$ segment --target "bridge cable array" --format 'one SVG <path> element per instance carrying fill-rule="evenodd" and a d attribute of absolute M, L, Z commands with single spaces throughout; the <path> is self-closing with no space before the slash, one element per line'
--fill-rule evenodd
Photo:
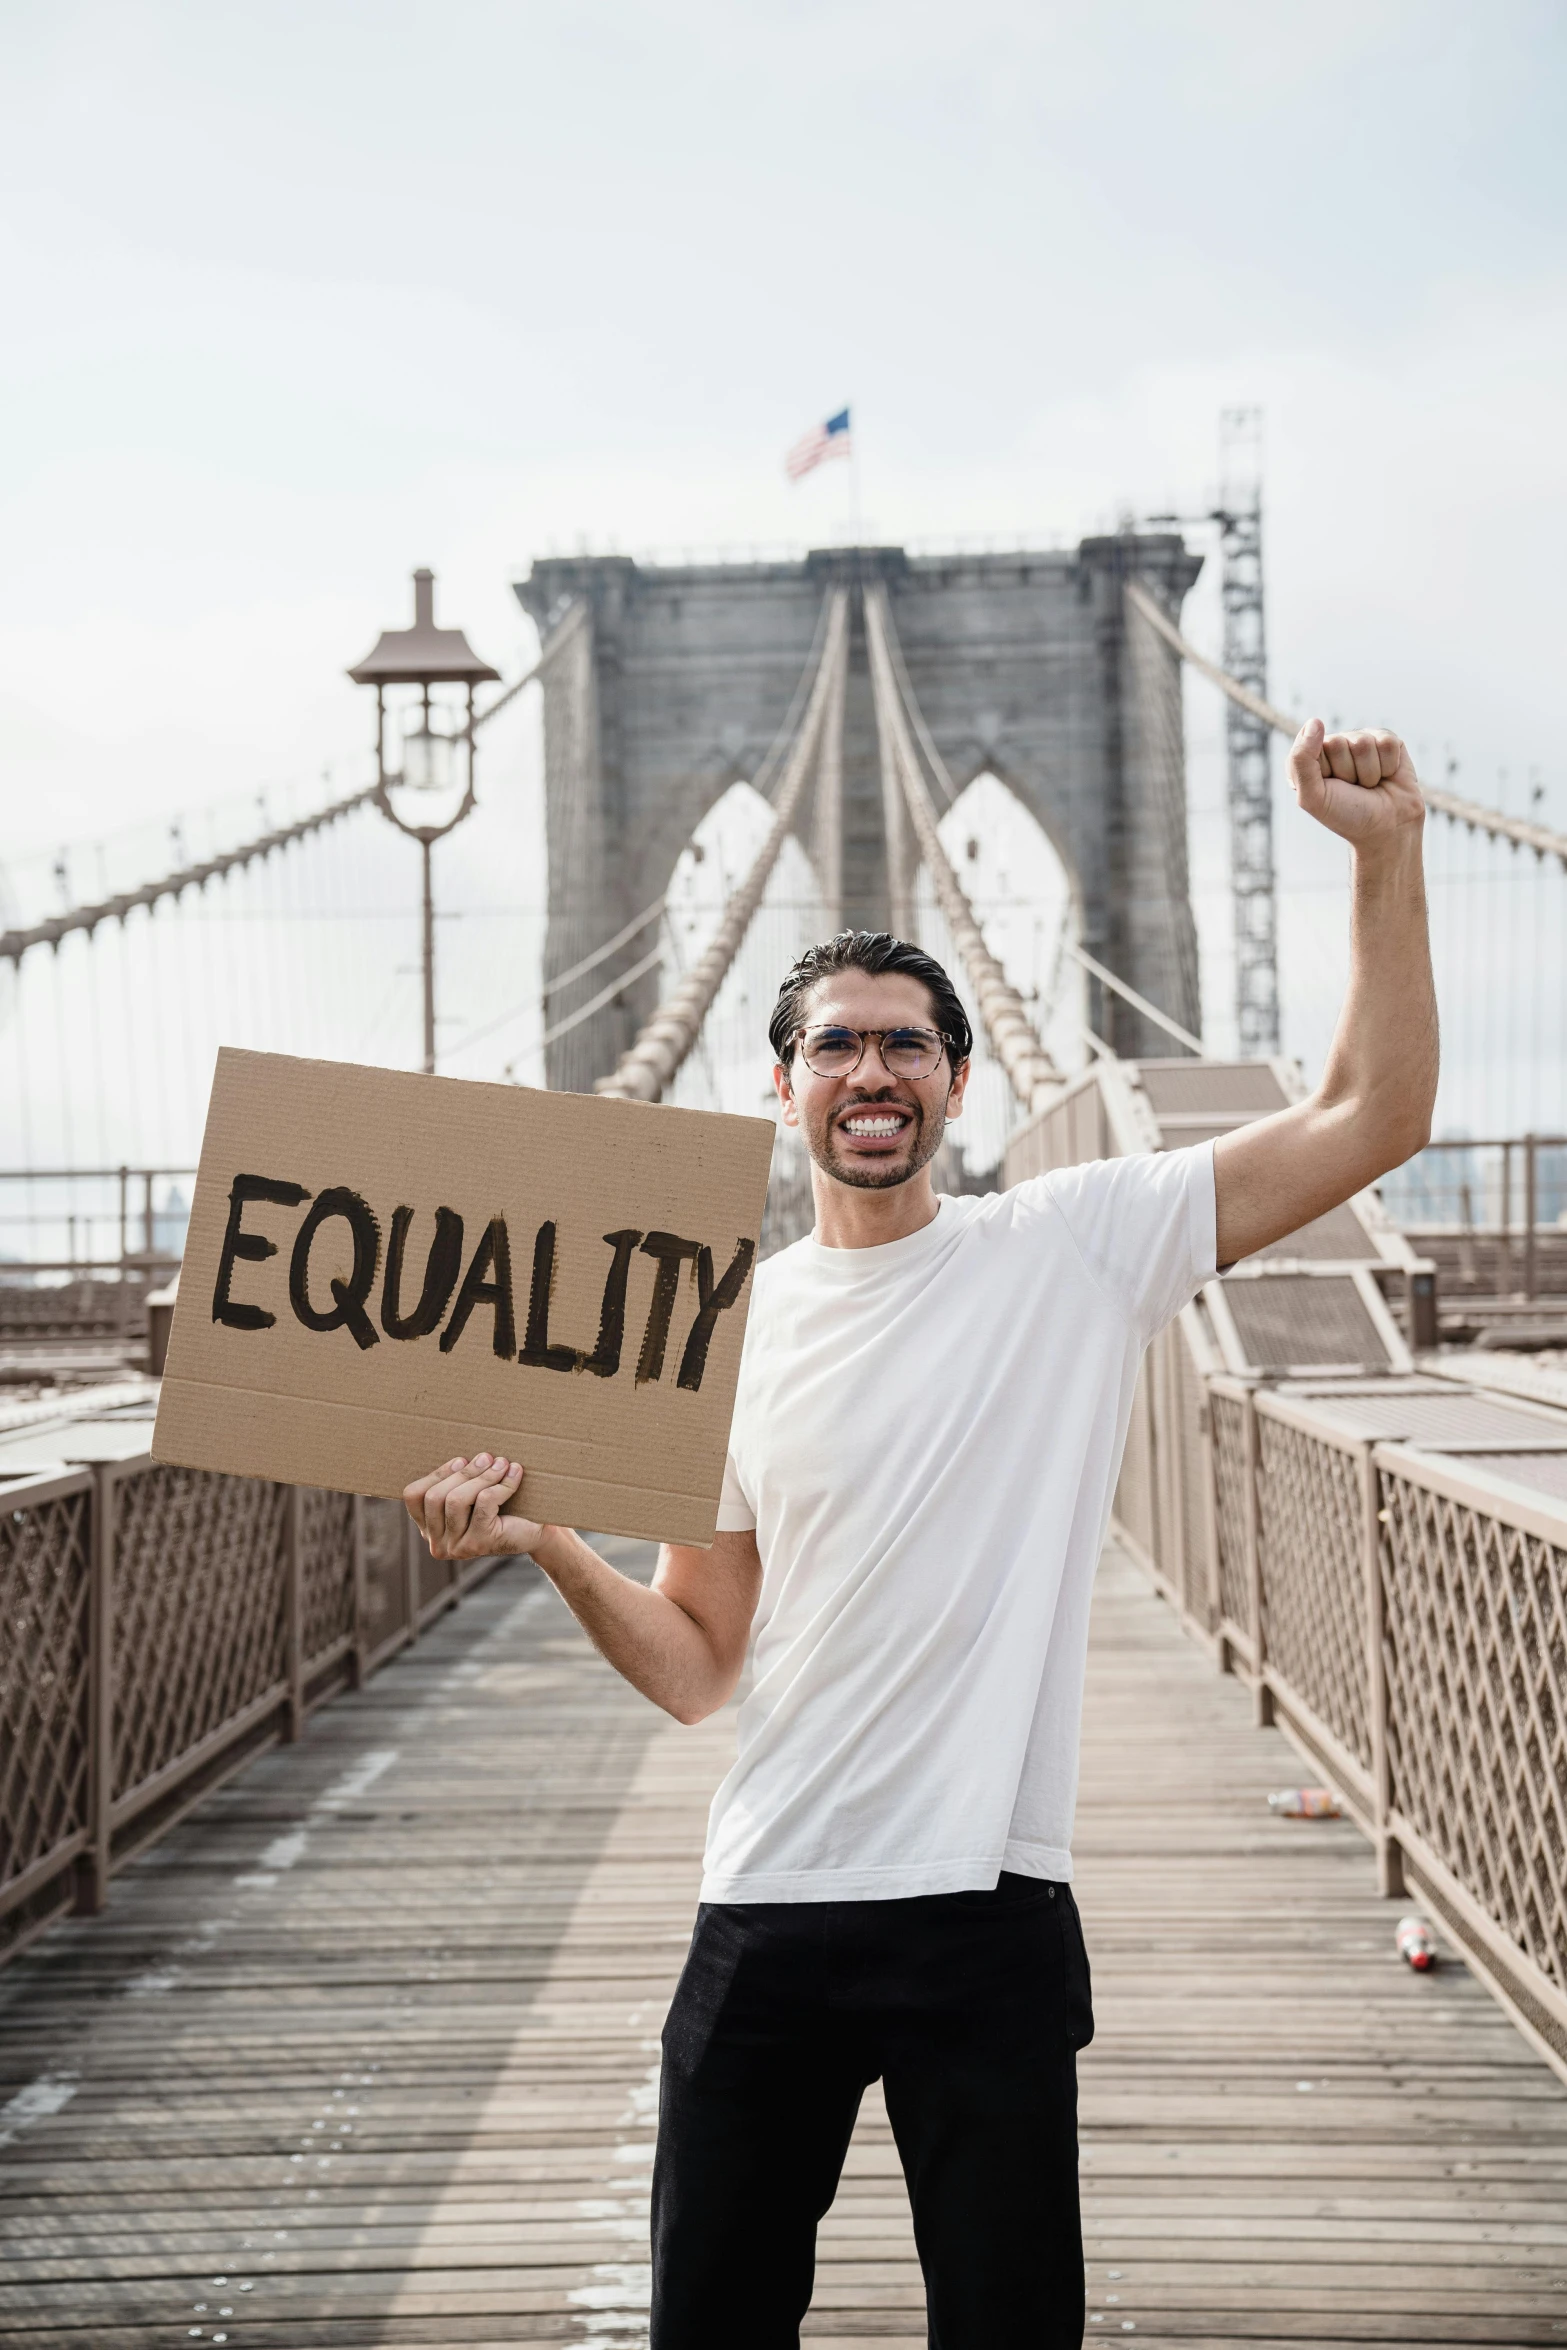
<path fill-rule="evenodd" d="M 990 1045 L 1022 1107 L 1030 1112 L 1054 1098 L 1064 1082 L 999 961 L 991 954 L 971 904 L 940 839 L 935 809 L 916 753 L 911 719 L 917 706 L 906 682 L 900 690 L 893 654 L 896 636 L 883 585 L 878 582 L 865 588 L 865 622 L 878 729 L 885 757 L 895 768 L 913 830 L 951 936 L 963 961 Z M 951 779 L 922 721 L 918 722 L 938 780 L 951 804 L 956 798 Z M 889 833 L 889 860 L 895 845 Z"/>
<path fill-rule="evenodd" d="M 610 939 L 547 982 L 542 992 L 546 1001 L 601 964 L 642 931 L 665 910 L 667 899 L 662 893 Z M 626 985 L 626 975 L 622 975 L 619 985 Z"/>
<path fill-rule="evenodd" d="M 1294 738 L 1302 723 L 1252 691 L 1204 655 L 1185 638 L 1149 591 L 1139 581 L 1127 580 L 1124 591 L 1127 600 L 1185 662 L 1210 680 L 1228 699 L 1280 734 Z M 1555 856 L 1567 870 L 1567 835 L 1430 786 L 1421 786 L 1431 811 L 1468 828 L 1534 851 L 1538 857 Z"/>
<path fill-rule="evenodd" d="M 910 684 L 885 587 L 873 580 L 862 589 L 833 585 L 823 597 L 811 649 L 781 727 L 752 777 L 752 788 L 771 801 L 774 820 L 762 849 L 723 909 L 718 930 L 695 967 L 676 982 L 599 1091 L 629 1099 L 658 1100 L 697 1043 L 702 1025 L 750 929 L 789 830 L 808 837 L 831 931 L 841 923 L 844 721 L 851 598 L 861 591 L 882 769 L 883 808 L 896 928 L 913 929 L 912 871 L 924 862 L 995 1056 L 1024 1111 L 1036 1109 L 1065 1083 L 1004 967 L 987 947 L 978 918 L 938 834 L 938 819 L 959 797 Z M 323 833 L 376 798 L 371 785 L 227 850 L 126 891 L 0 933 L 0 964 L 18 965 L 29 949 L 126 921 L 126 916 L 259 861 L 286 864 L 276 853 Z M 1192 646 L 1146 584 L 1125 582 L 1126 606 L 1153 635 L 1260 724 L 1292 736 L 1298 722 Z M 1428 786 L 1427 805 L 1452 825 L 1567 866 L 1567 834 Z M 474 732 L 496 717 L 592 626 L 592 604 L 579 598 L 557 617 L 536 663 L 472 718 Z M 669 910 L 663 893 L 609 939 L 545 983 L 546 1020 L 568 990 L 629 947 Z M 665 959 L 656 941 L 586 1001 L 550 1020 L 540 1041 L 546 1047 L 599 1013 Z M 1059 949 L 1188 1052 L 1202 1052 L 1201 1040 L 1068 938 Z M 474 1044 L 513 1017 L 517 1008 L 461 1039 Z M 799 821 L 814 780 L 815 799 L 808 831 Z"/>
<path fill-rule="evenodd" d="M 39 922 L 0 933 L 0 961 L 19 962 L 23 954 L 36 945 L 59 946 L 64 938 L 79 931 L 90 934 L 106 921 L 122 921 L 137 908 L 148 908 L 255 863 L 320 833 L 376 799 L 378 786 L 373 784 L 333 802 L 286 826 L 273 828 L 247 842 L 97 902 L 82 904 Z M 453 740 L 466 741 L 540 676 L 586 621 L 587 605 L 575 604 L 550 639 L 536 663 L 460 730 Z"/>
<path fill-rule="evenodd" d="M 608 1097 L 657 1102 L 692 1050 L 706 1016 L 742 944 L 816 766 L 830 705 L 842 703 L 834 681 L 848 659 L 849 590 L 838 586 L 828 593 L 821 649 L 802 722 L 779 772 L 773 825 L 745 877 L 727 901 L 716 934 L 692 971 L 654 1012 L 608 1077 L 598 1080 L 595 1091 Z"/>
<path fill-rule="evenodd" d="M 80 905 L 52 918 L 0 934 L 0 961 L 18 962 L 29 948 L 43 943 L 57 947 L 66 936 L 79 932 L 92 933 L 102 922 L 122 920 L 137 907 L 150 907 L 166 897 L 179 897 L 188 887 L 198 887 L 319 833 L 375 798 L 376 787 L 372 785 L 330 804 L 289 826 L 273 829 L 247 843 L 100 902 Z"/>
<path fill-rule="evenodd" d="M 1143 1016 L 1194 1054 L 1204 1056 L 1207 1049 L 1203 1041 L 1152 1003 L 1087 951 L 1069 939 L 1064 942 L 1065 951 L 1082 967 Z M 1096 1045 L 1102 1054 L 1111 1050 L 1090 1033 L 1085 1031 L 1091 1043 Z"/>
<path fill-rule="evenodd" d="M 831 608 L 831 597 L 825 597 L 820 611 L 810 652 L 781 725 L 750 780 L 751 788 L 766 800 L 773 795 L 821 659 Z M 604 962 L 667 910 L 667 893 L 661 893 L 609 939 L 558 974 L 547 977 L 542 991 L 545 1004 Z M 568 1034 L 616 999 L 663 958 L 659 947 L 622 971 L 611 985 L 548 1026 L 531 1049 L 539 1052 Z M 818 811 L 829 788 L 829 768 L 840 778 L 843 680 L 840 676 L 835 701 L 829 700 L 822 771 L 817 782 Z M 518 1007 L 463 1039 L 462 1047 L 483 1039 L 525 1007 Z M 830 911 L 829 928 L 836 927 L 835 891 L 827 886 L 827 867 L 822 865 L 824 894 Z M 572 606 L 571 618 L 582 623 L 592 610 L 584 599 Z M 565 622 L 547 647 L 551 654 L 565 641 Z"/>
<path fill-rule="evenodd" d="M 843 705 L 847 673 L 846 623 L 838 620 L 845 588 L 825 597 L 814 644 L 783 725 L 753 783 L 779 810 L 771 833 L 744 880 L 726 904 L 719 931 L 697 966 L 654 1013 L 611 1075 L 595 1090 L 628 1098 L 657 1100 L 692 1050 L 704 1019 L 748 931 L 816 760 L 814 857 L 832 930 L 841 918 L 841 825 Z M 1055 1097 L 1064 1082 L 1016 990 L 990 950 L 956 870 L 941 845 L 933 783 L 949 809 L 958 793 L 913 693 L 883 585 L 872 582 L 862 591 L 883 778 L 883 802 L 894 928 L 906 934 L 913 928 L 904 827 L 905 815 L 974 993 L 987 1038 L 1022 1108 L 1031 1112 Z M 1299 723 L 1196 650 L 1140 581 L 1125 587 L 1128 603 L 1176 653 L 1261 724 L 1293 738 Z M 1433 787 L 1423 787 L 1431 810 L 1476 832 L 1567 861 L 1567 836 Z M 1076 963 L 1190 1053 L 1204 1054 L 1204 1041 L 1069 939 L 1063 946 Z M 545 1034 L 549 1043 L 612 1000 L 658 961 L 656 953 L 642 956 L 618 980 Z M 665 908 L 661 897 L 603 947 L 551 983 L 552 994 L 621 946 Z M 1085 1039 L 1101 1059 L 1112 1050 L 1085 1028 Z"/>
<path fill-rule="evenodd" d="M 781 789 L 788 752 L 794 742 L 814 683 L 819 673 L 835 609 L 834 597 L 831 591 L 822 600 L 810 650 L 784 718 L 751 781 L 752 788 L 761 796 L 772 801 Z M 830 723 L 831 711 L 829 707 L 824 723 Z M 847 671 L 847 646 L 843 671 Z"/>
<path fill-rule="evenodd" d="M 658 1100 L 689 1054 L 763 898 L 766 884 L 815 770 L 818 798 L 815 828 L 830 914 L 836 914 L 842 886 L 835 851 L 841 805 L 842 731 L 848 652 L 849 588 L 837 587 L 825 598 L 813 676 L 810 664 L 793 704 L 805 713 L 779 773 L 773 827 L 744 879 L 727 901 L 717 933 L 695 968 L 653 1013 L 610 1076 L 597 1082 L 597 1092 L 628 1099 Z M 938 836 L 936 811 L 915 744 L 917 734 L 949 806 L 957 792 L 913 698 L 882 588 L 874 584 L 864 590 L 867 638 L 885 787 L 889 861 L 894 876 L 895 928 L 910 930 L 902 820 L 906 814 L 972 986 L 988 1039 L 1020 1102 L 1030 1110 L 1053 1098 L 1063 1081 L 998 960 L 989 952 L 974 911 Z"/>
<path fill-rule="evenodd" d="M 1021 1106 L 1031 1112 L 1055 1098 L 1064 1081 L 1003 967 L 987 946 L 977 917 L 939 835 L 936 806 L 928 775 L 950 808 L 959 796 L 911 688 L 883 586 L 876 582 L 864 590 L 866 633 L 883 774 L 895 928 L 911 929 L 903 823 L 906 817 L 972 988 L 987 1039 Z M 813 653 L 791 707 L 806 712 L 780 770 L 773 827 L 746 876 L 726 903 L 718 932 L 696 967 L 657 1008 L 598 1092 L 627 1099 L 659 1100 L 694 1047 L 705 1017 L 743 943 L 815 765 L 817 804 L 814 830 L 829 916 L 836 916 L 840 887 L 835 849 L 841 801 L 843 703 L 847 670 L 847 587 L 826 597 Z M 1202 1042 L 1084 951 L 1069 948 L 1081 965 L 1190 1051 L 1201 1053 Z M 654 964 L 657 952 L 644 956 L 612 985 L 547 1032 L 547 1042 L 591 1015 Z M 661 899 L 553 985 L 551 992 L 633 937 L 663 906 Z"/>

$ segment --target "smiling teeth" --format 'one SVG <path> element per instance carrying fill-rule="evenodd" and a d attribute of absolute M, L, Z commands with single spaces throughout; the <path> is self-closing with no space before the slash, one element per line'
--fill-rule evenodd
<path fill-rule="evenodd" d="M 892 1134 L 900 1130 L 904 1120 L 894 1117 L 885 1117 L 876 1119 L 858 1118 L 844 1121 L 846 1130 L 852 1134 L 871 1136 Z"/>

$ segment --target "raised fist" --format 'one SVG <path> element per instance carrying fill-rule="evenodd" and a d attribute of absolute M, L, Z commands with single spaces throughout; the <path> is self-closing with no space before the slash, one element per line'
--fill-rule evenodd
<path fill-rule="evenodd" d="M 1366 730 L 1328 735 L 1321 719 L 1311 719 L 1302 727 L 1290 750 L 1289 775 L 1300 807 L 1328 829 L 1358 846 L 1422 823 L 1426 804 L 1407 748 L 1399 737 L 1387 731 Z"/>

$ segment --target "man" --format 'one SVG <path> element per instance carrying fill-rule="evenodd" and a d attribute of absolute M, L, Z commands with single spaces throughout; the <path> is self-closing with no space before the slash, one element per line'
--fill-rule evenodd
<path fill-rule="evenodd" d="M 886 937 L 849 933 L 808 954 L 785 981 L 771 1029 L 783 1121 L 801 1130 L 812 1159 L 816 1231 L 759 1271 L 749 1319 L 716 1541 L 710 1550 L 666 1546 L 650 1589 L 618 1576 L 576 1534 L 504 1515 L 522 1468 L 482 1453 L 411 1484 L 406 1502 L 439 1557 L 531 1552 L 610 1663 L 681 1722 L 699 1721 L 734 1692 L 754 1630 L 754 1682 L 739 1711 L 738 1758 L 713 1803 L 696 1937 L 667 2023 L 653 2205 L 653 2350 L 792 2350 L 811 2293 L 816 2224 L 831 2202 L 863 2088 L 879 2076 L 908 2182 L 934 2345 L 943 2350 L 1035 2350 L 1082 2342 L 1084 2295 L 1077 2185 L 1075 2053 L 1092 2035 L 1088 1967 L 1068 1879 L 1088 1605 L 1143 1348 L 1209 1276 L 1324 1213 L 1408 1157 L 1426 1141 L 1438 1062 L 1421 865 L 1422 795 L 1403 744 L 1389 734 L 1333 735 L 1313 720 L 1295 741 L 1289 769 L 1300 806 L 1353 847 L 1350 983 L 1321 1084 L 1309 1099 L 1208 1145 L 1066 1169 L 987 1199 L 936 1197 L 928 1164 L 964 1097 L 971 1035 L 948 977 L 918 950 Z"/>

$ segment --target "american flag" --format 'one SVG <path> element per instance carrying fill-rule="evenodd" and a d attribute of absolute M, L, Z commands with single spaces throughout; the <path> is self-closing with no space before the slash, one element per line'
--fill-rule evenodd
<path fill-rule="evenodd" d="M 798 480 L 820 463 L 829 459 L 849 457 L 851 453 L 850 410 L 846 408 L 810 430 L 790 449 L 785 460 L 786 472 L 791 480 Z"/>

